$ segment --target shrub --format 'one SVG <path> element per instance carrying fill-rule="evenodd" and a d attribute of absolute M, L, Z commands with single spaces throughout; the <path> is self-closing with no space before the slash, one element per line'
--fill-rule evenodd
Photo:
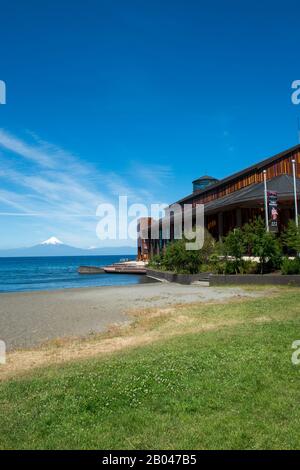
<path fill-rule="evenodd" d="M 201 264 L 199 270 L 199 272 L 204 273 L 209 273 L 214 272 L 214 266 L 212 264 L 208 263 L 209 264 Z"/>
<path fill-rule="evenodd" d="M 240 273 L 243 274 L 255 274 L 259 271 L 258 270 L 259 267 L 257 262 L 249 260 L 243 260 L 242 264 L 241 262 Z"/>
<path fill-rule="evenodd" d="M 235 261 L 231 261 L 227 260 L 224 264 L 224 274 L 236 274 L 238 273 L 237 268 L 237 263 Z"/>
<path fill-rule="evenodd" d="M 281 271 L 283 275 L 296 274 L 300 274 L 300 259 L 298 258 L 292 259 L 284 258 L 283 263 L 282 261 Z"/>
<path fill-rule="evenodd" d="M 218 273 L 221 274 L 256 274 L 258 270 L 258 263 L 251 261 L 249 261 L 241 260 L 237 271 L 237 265 L 235 261 L 233 260 L 225 260 L 227 261 L 220 262 L 219 265 Z"/>
<path fill-rule="evenodd" d="M 213 266 L 213 273 L 216 274 L 225 274 L 226 268 L 226 261 L 222 260 L 219 260 L 217 264 L 216 262 Z"/>
<path fill-rule="evenodd" d="M 226 257 L 230 256 L 234 258 L 230 263 L 230 267 L 227 268 L 231 271 L 233 268 L 236 273 L 240 272 L 242 262 L 242 258 L 245 253 L 245 244 L 243 231 L 239 228 L 236 228 L 225 237 L 223 244 L 223 253 Z"/>
<path fill-rule="evenodd" d="M 149 267 L 151 267 L 159 269 L 161 268 L 163 263 L 163 259 L 161 255 L 159 254 L 155 255 L 154 255 L 149 262 Z"/>
<path fill-rule="evenodd" d="M 240 260 L 245 253 L 245 246 L 244 235 L 241 229 L 240 228 L 236 228 L 228 234 L 225 238 L 223 242 L 223 254 L 232 256 L 238 260 Z"/>
<path fill-rule="evenodd" d="M 245 225 L 244 230 L 245 242 L 249 254 L 259 257 L 260 270 L 261 274 L 269 269 L 278 268 L 281 263 L 281 257 L 282 251 L 278 240 L 273 233 L 266 232 L 264 223 L 262 219 L 258 218 L 252 222 Z"/>
<path fill-rule="evenodd" d="M 183 238 L 182 240 L 178 240 L 171 243 L 166 247 L 163 257 L 163 264 L 166 269 L 170 271 L 174 271 L 178 273 L 193 274 L 198 272 L 201 264 L 201 260 L 199 250 L 194 250 L 188 251 L 185 246 L 186 242 Z"/>
<path fill-rule="evenodd" d="M 282 244 L 290 251 L 294 252 L 294 254 L 296 254 L 300 252 L 300 229 L 299 225 L 297 228 L 295 221 L 291 220 L 290 220 L 287 227 L 286 228 L 283 233 L 281 238 L 282 240 Z"/>
<path fill-rule="evenodd" d="M 204 272 L 211 271 L 218 274 L 250 274 L 258 272 L 262 273 L 273 269 L 280 268 L 282 259 L 282 251 L 278 240 L 275 235 L 266 231 L 264 221 L 260 217 L 245 225 L 242 229 L 238 228 L 231 232 L 224 238 L 223 243 L 215 242 L 207 230 L 205 232 L 204 244 L 201 250 L 195 250 L 187 251 L 185 246 L 188 241 L 184 239 L 171 242 L 167 246 L 163 254 L 152 258 L 150 265 L 159 269 L 163 269 L 179 273 L 194 274 L 200 272 Z M 259 265 L 251 261 L 246 261 L 242 259 L 245 254 L 259 257 Z"/>
<path fill-rule="evenodd" d="M 208 263 L 214 248 L 215 243 L 213 238 L 207 230 L 205 234 L 203 247 L 199 250 L 186 250 L 186 245 L 189 241 L 185 239 L 174 241 L 168 244 L 164 251 L 159 258 L 153 257 L 150 265 L 158 268 L 185 274 L 195 274 L 201 271 L 201 265 Z"/>

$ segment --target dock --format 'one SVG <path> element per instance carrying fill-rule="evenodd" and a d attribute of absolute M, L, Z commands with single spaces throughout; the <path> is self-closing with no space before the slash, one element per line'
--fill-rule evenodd
<path fill-rule="evenodd" d="M 100 267 L 92 266 L 80 266 L 78 269 L 78 273 L 81 274 L 97 274 L 104 273 L 104 269 Z"/>
<path fill-rule="evenodd" d="M 120 262 L 109 265 L 104 267 L 90 266 L 81 266 L 77 269 L 79 274 L 99 274 L 103 273 L 114 274 L 139 274 L 143 275 L 146 274 L 146 266 L 144 262 L 129 261 L 127 262 Z"/>
<path fill-rule="evenodd" d="M 119 263 L 115 263 L 111 265 L 107 266 L 103 268 L 106 273 L 117 274 L 146 274 L 146 267 L 144 263 L 138 262 L 121 262 Z"/>

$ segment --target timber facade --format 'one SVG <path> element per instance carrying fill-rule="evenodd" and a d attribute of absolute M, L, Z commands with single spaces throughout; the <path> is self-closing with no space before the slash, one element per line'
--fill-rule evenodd
<path fill-rule="evenodd" d="M 236 227 L 239 227 L 258 216 L 265 217 L 264 198 L 264 174 L 266 175 L 267 185 L 267 190 L 276 195 L 277 200 L 278 228 L 279 233 L 287 225 L 288 220 L 295 217 L 293 170 L 292 160 L 295 160 L 297 197 L 300 192 L 300 144 L 272 157 L 266 159 L 239 172 L 220 180 L 209 176 L 205 176 L 193 181 L 193 192 L 176 202 L 180 205 L 191 204 L 194 208 L 198 204 L 204 204 L 205 226 L 216 239 L 220 239 Z M 142 222 L 145 229 L 142 236 L 139 229 L 138 246 L 138 258 L 146 260 L 163 250 L 167 243 L 172 240 L 172 225 L 169 239 L 151 240 L 151 223 L 158 223 L 148 218 Z M 142 250 L 145 245 L 145 251 Z"/>

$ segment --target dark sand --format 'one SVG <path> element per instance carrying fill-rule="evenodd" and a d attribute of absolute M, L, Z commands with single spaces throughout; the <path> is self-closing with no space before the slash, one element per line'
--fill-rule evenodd
<path fill-rule="evenodd" d="M 0 294 L 0 339 L 6 342 L 7 350 L 30 347 L 54 338 L 87 335 L 94 332 L 103 332 L 109 325 L 130 322 L 130 317 L 125 313 L 131 310 L 140 308 L 163 307 L 176 304 L 209 301 L 225 300 L 237 296 L 252 296 L 257 294 L 244 291 L 242 288 L 235 287 L 231 288 L 204 287 L 195 285 L 184 285 L 164 283 L 151 283 L 138 285 L 72 289 L 52 291 Z"/>

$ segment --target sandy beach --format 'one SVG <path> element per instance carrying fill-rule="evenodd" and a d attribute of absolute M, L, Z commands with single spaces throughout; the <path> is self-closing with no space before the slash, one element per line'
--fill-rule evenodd
<path fill-rule="evenodd" d="M 112 324 L 124 324 L 131 321 L 129 314 L 131 310 L 144 308 L 160 307 L 164 308 L 170 305 L 197 302 L 224 300 L 237 296 L 244 296 L 254 295 L 239 288 L 210 288 L 193 285 L 188 286 L 164 283 L 153 283 L 141 285 L 72 289 L 52 291 L 0 294 L 0 338 L 6 342 L 7 350 L 32 347 L 49 340 L 56 338 L 88 335 L 92 333 L 102 332 Z"/>

